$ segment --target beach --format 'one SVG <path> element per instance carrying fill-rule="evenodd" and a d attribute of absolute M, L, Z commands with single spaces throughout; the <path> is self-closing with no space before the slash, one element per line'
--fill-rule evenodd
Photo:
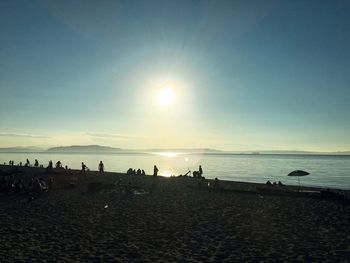
<path fill-rule="evenodd" d="M 169 178 L 146 176 L 133 176 L 117 173 L 105 173 L 101 175 L 96 172 L 81 173 L 75 170 L 45 173 L 45 169 L 33 168 L 17 168 L 15 176 L 28 179 L 33 176 L 43 177 L 46 182 L 51 176 L 54 180 L 53 188 L 49 191 L 34 195 L 29 193 L 0 193 L 0 262 L 270 262 L 277 261 L 296 262 L 348 262 L 350 258 L 350 207 L 349 203 L 328 198 L 258 193 L 256 189 L 265 185 L 257 184 L 219 181 L 220 187 L 216 188 L 208 187 L 213 181 L 199 180 L 192 178 Z M 118 190 L 120 185 L 130 189 L 126 192 Z M 3 171 L 10 171 L 11 167 L 0 166 Z"/>

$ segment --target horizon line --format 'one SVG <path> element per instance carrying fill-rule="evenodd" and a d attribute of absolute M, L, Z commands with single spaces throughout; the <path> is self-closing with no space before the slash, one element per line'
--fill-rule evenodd
<path fill-rule="evenodd" d="M 124 148 L 109 146 L 94 144 L 88 144 L 86 145 L 79 145 L 57 146 L 45 146 L 47 147 L 39 146 L 16 146 L 0 147 L 0 151 L 7 150 L 22 150 L 25 152 L 26 149 L 29 150 L 47 151 L 51 149 L 57 148 L 74 147 L 105 147 L 121 151 L 123 150 L 128 151 L 177 151 L 182 150 L 184 151 L 199 150 L 227 153 L 252 153 L 250 154 L 269 153 L 267 152 L 275 153 L 282 152 L 280 153 L 294 152 L 294 153 L 298 152 L 307 154 L 318 153 L 328 154 L 343 153 L 350 153 L 350 149 L 348 150 L 319 151 L 309 150 L 292 150 L 288 149 L 278 150 L 225 150 L 212 148 L 202 147 L 185 147 L 187 148 L 180 147 L 176 148 L 172 147 L 166 148 L 167 147 L 157 148 Z"/>

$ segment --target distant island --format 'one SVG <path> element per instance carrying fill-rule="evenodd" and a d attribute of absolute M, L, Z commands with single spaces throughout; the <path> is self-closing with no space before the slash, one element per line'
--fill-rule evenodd
<path fill-rule="evenodd" d="M 68 153 L 89 153 L 87 152 L 94 153 L 122 153 L 120 152 L 129 153 L 142 153 L 163 152 L 187 153 L 222 153 L 223 151 L 213 149 L 205 148 L 170 148 L 156 149 L 158 148 L 150 149 L 128 149 L 116 148 L 107 146 L 93 145 L 88 145 L 84 146 L 80 145 L 75 145 L 71 146 L 63 146 L 50 148 L 46 150 L 46 152 L 59 153 L 63 152 Z"/>
<path fill-rule="evenodd" d="M 287 150 L 275 150 L 267 151 L 269 150 L 259 151 L 225 151 L 207 148 L 164 148 L 142 149 L 125 149 L 112 147 L 108 146 L 94 145 L 73 145 L 69 146 L 62 146 L 52 147 L 47 149 L 38 147 L 14 147 L 0 148 L 0 153 L 148 153 L 169 152 L 189 154 L 202 154 L 225 155 L 235 154 L 238 155 L 350 155 L 350 151 L 326 152 L 299 151 Z"/>
<path fill-rule="evenodd" d="M 46 152 L 55 153 L 67 152 L 76 153 L 87 153 L 85 152 L 99 153 L 103 152 L 106 153 L 119 152 L 123 149 L 110 147 L 108 146 L 92 145 L 88 145 L 84 146 L 80 145 L 74 145 L 72 146 L 63 146 L 50 148 L 46 150 Z"/>

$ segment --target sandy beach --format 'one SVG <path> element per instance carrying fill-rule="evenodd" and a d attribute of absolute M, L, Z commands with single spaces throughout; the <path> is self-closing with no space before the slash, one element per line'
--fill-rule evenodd
<path fill-rule="evenodd" d="M 26 180 L 34 176 L 43 177 L 47 182 L 51 175 L 54 179 L 53 190 L 39 194 L 27 193 L 0 193 L 0 262 L 271 262 L 276 261 L 296 262 L 350 262 L 350 203 L 327 198 L 257 193 L 256 188 L 264 186 L 257 184 L 226 182 L 220 182 L 221 187 L 227 190 L 207 188 L 208 181 L 200 181 L 192 178 L 153 178 L 149 176 L 128 176 L 124 174 L 88 172 L 85 176 L 74 170 L 69 173 L 52 171 L 48 175 L 44 169 L 34 168 L 16 168 L 16 177 Z M 127 193 L 122 192 L 114 183 L 134 189 Z M 13 168 L 0 165 L 0 170 L 10 173 Z"/>

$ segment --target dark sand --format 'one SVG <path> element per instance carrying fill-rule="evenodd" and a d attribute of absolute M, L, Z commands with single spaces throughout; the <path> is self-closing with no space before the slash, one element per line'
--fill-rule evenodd
<path fill-rule="evenodd" d="M 291 262 L 299 261 L 314 262 L 350 262 L 350 204 L 331 199 L 258 194 L 253 192 L 223 191 L 197 187 L 198 180 L 190 178 L 160 178 L 129 176 L 118 174 L 108 174 L 99 176 L 91 171 L 86 177 L 60 174 L 53 175 L 55 179 L 54 189 L 31 200 L 28 194 L 17 195 L 6 193 L 0 194 L 0 262 L 260 262 L 282 261 Z M 121 194 L 114 190 L 113 182 L 122 177 L 122 183 L 140 187 L 151 192 L 143 195 Z M 220 182 L 238 190 L 254 190 L 258 184 Z M 29 177 L 34 174 L 47 179 L 43 169 L 21 168 L 25 173 L 16 176 Z M 100 182 L 93 191 L 88 192 L 88 187 L 91 182 Z M 69 183 L 74 181 L 77 187 L 70 187 Z M 3 171 L 9 167 L 0 166 Z"/>

